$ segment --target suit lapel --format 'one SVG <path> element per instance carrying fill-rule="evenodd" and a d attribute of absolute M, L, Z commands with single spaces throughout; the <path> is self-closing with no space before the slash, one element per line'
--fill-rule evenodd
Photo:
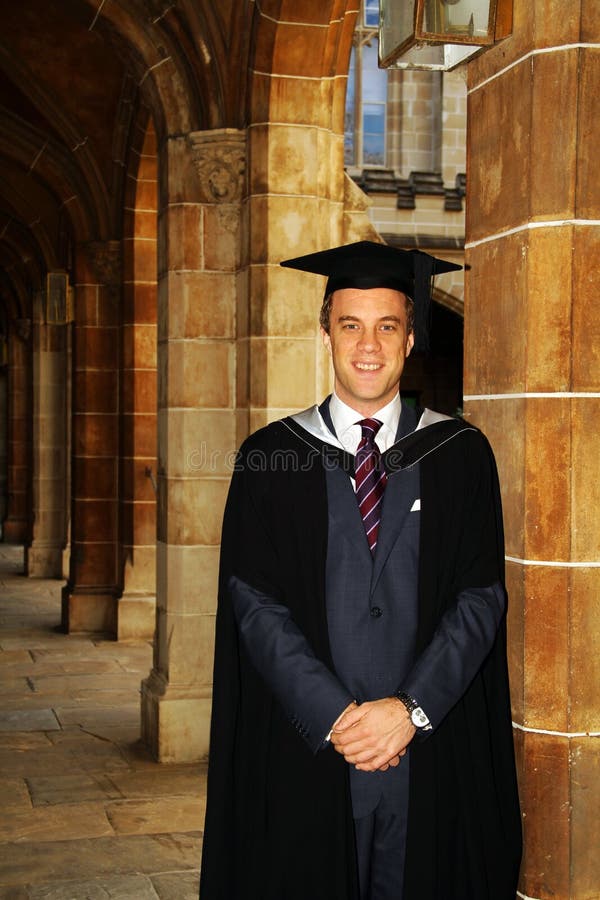
<path fill-rule="evenodd" d="M 375 556 L 371 590 L 374 590 L 391 551 L 396 542 L 414 502 L 419 496 L 419 484 L 418 469 L 414 470 L 409 469 L 397 472 L 389 476 L 384 497 L 381 522 Z M 414 431 L 418 421 L 417 411 L 403 403 L 396 435 L 396 442 Z"/>
<path fill-rule="evenodd" d="M 368 544 L 364 526 L 354 492 L 348 476 L 340 467 L 327 472 L 328 485 L 330 485 L 336 490 L 337 502 L 329 505 L 329 513 L 333 527 L 336 533 L 347 538 L 366 565 L 372 565 L 372 559 Z"/>
<path fill-rule="evenodd" d="M 404 526 L 415 500 L 419 498 L 419 473 L 418 466 L 397 472 L 388 478 L 383 505 L 382 516 L 375 556 L 371 590 L 374 590 L 388 558 Z"/>

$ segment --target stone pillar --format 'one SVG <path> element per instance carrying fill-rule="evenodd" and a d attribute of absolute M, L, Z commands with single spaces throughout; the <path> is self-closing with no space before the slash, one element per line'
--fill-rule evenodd
<path fill-rule="evenodd" d="M 118 520 L 118 446 L 119 442 L 118 413 L 119 312 L 121 269 L 120 241 L 94 243 L 78 246 L 75 264 L 75 300 L 72 459 L 72 494 L 71 549 L 69 579 L 63 591 L 63 627 L 70 632 L 116 632 L 116 598 L 118 594 L 117 554 Z"/>
<path fill-rule="evenodd" d="M 457 175 L 466 173 L 466 114 L 467 96 L 464 71 L 461 67 L 459 70 L 444 73 L 442 85 L 441 168 L 442 178 L 444 185 L 450 187 L 455 185 Z"/>
<path fill-rule="evenodd" d="M 8 344 L 2 335 L 0 341 L 0 539 L 2 524 L 5 520 L 7 507 L 8 459 Z"/>
<path fill-rule="evenodd" d="M 63 554 L 67 538 L 68 499 L 66 463 L 69 450 L 67 420 L 68 409 L 67 368 L 69 335 L 68 314 L 68 275 L 64 272 L 48 273 L 45 290 L 38 295 L 38 303 L 34 303 L 33 340 L 33 369 L 32 382 L 33 406 L 32 441 L 33 453 L 32 492 L 33 514 L 31 544 L 25 548 L 25 573 L 30 576 L 49 578 L 61 578 L 63 569 Z"/>
<path fill-rule="evenodd" d="M 120 535 L 123 590 L 117 606 L 117 639 L 152 639 L 155 629 L 156 607 L 156 501 L 157 455 L 157 173 L 156 140 L 153 127 L 148 127 L 140 149 L 137 166 L 128 179 L 129 202 L 126 212 L 126 234 L 124 238 L 124 272 L 121 326 L 121 468 L 120 487 L 121 531 Z"/>
<path fill-rule="evenodd" d="M 441 117 L 441 74 L 436 72 L 403 70 L 401 83 L 402 99 L 400 104 L 402 121 L 401 129 L 402 143 L 400 158 L 400 173 L 406 178 L 412 171 L 429 172 L 439 171 L 440 165 L 441 133 L 442 124 Z"/>
<path fill-rule="evenodd" d="M 208 750 L 215 608 L 221 523 L 236 443 L 236 370 L 245 371 L 244 353 L 236 354 L 236 337 L 242 341 L 247 327 L 247 291 L 245 209 L 246 133 L 227 128 L 167 139 L 159 150 L 158 389 L 158 532 L 157 555 L 157 626 L 153 671 L 142 686 L 142 737 L 158 760 L 168 762 L 206 758 Z"/>
<path fill-rule="evenodd" d="M 357 216 L 344 217 L 345 186 L 342 125 L 334 132 L 334 112 L 343 110 L 345 83 L 342 79 L 302 77 L 304 66 L 295 53 L 286 54 L 286 40 L 291 48 L 304 29 L 301 23 L 287 28 L 280 50 L 279 65 L 287 67 L 281 76 L 255 75 L 257 93 L 268 96 L 272 91 L 280 101 L 269 110 L 270 122 L 261 121 L 250 129 L 250 214 L 252 226 L 250 285 L 251 302 L 249 351 L 250 365 L 250 432 L 284 415 L 307 407 L 330 390 L 329 362 L 318 337 L 318 316 L 325 280 L 319 285 L 313 276 L 282 268 L 279 261 L 345 242 L 344 226 L 348 225 L 352 240 L 359 240 Z M 324 40 L 327 32 L 314 28 L 313 41 Z M 372 230 L 363 208 L 363 229 Z"/>
<path fill-rule="evenodd" d="M 600 134 L 597 99 L 600 76 L 600 7 L 579 0 L 569 3 L 515 0 L 513 36 L 469 64 L 468 127 L 469 180 L 467 222 L 469 272 L 465 316 L 465 403 L 467 415 L 488 434 L 496 451 L 504 497 L 509 601 L 509 651 L 525 845 L 519 896 L 537 900 L 597 897 L 600 880 L 597 822 L 600 799 L 600 496 L 600 306 L 600 171 L 596 163 Z"/>
<path fill-rule="evenodd" d="M 6 517 L 3 524 L 3 539 L 8 542 L 25 543 L 30 539 L 30 470 L 31 466 L 30 399 L 30 361 L 31 319 L 17 319 L 11 323 L 9 337 L 8 370 L 8 437 L 7 446 L 8 468 Z"/>

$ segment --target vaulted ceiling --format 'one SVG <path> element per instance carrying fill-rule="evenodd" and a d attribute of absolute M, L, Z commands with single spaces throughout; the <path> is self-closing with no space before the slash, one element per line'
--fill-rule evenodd
<path fill-rule="evenodd" d="M 0 34 L 0 293 L 13 318 L 27 317 L 27 302 L 47 269 L 69 269 L 73 241 L 118 239 L 121 232 L 122 200 L 132 128 L 144 127 L 151 115 L 159 135 L 207 128 L 243 126 L 246 115 L 246 86 L 253 3 L 222 0 L 218 3 L 157 0 L 61 0 L 60 4 L 39 0 L 20 0 L 3 13 Z"/>
<path fill-rule="evenodd" d="M 30 317 L 31 298 L 48 270 L 70 270 L 74 243 L 113 240 L 121 238 L 125 187 L 134 133 L 152 121 L 160 145 L 165 136 L 217 128 L 242 128 L 249 123 L 253 72 L 262 80 L 256 107 L 264 115 L 264 75 L 270 72 L 311 78 L 334 77 L 340 66 L 347 72 L 351 30 L 340 27 L 346 15 L 354 22 L 351 0 L 83 0 L 22 0 L 2 6 L 0 36 L 0 321 Z M 308 29 L 302 23 L 320 25 Z"/>

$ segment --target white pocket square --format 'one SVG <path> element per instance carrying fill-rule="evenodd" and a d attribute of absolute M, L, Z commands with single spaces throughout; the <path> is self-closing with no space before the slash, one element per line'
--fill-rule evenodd
<path fill-rule="evenodd" d="M 420 511 L 421 507 L 420 501 L 420 497 L 414 501 L 414 502 L 411 508 L 410 512 L 416 511 Z"/>

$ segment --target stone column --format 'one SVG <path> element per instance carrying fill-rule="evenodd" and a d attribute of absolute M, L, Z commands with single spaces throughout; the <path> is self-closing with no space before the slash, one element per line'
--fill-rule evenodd
<path fill-rule="evenodd" d="M 123 301 L 121 308 L 121 419 L 120 536 L 123 589 L 117 608 L 117 639 L 152 639 L 155 630 L 156 606 L 156 518 L 157 438 L 157 163 L 155 130 L 150 127 L 145 133 L 135 168 L 129 173 L 128 184 L 129 199 L 125 216 Z"/>
<path fill-rule="evenodd" d="M 404 70 L 402 74 L 401 90 L 402 142 L 400 161 L 401 174 L 406 178 L 412 171 L 425 172 L 439 171 L 440 165 L 441 131 L 441 76 L 439 72 L 418 71 Z"/>
<path fill-rule="evenodd" d="M 243 338 L 246 327 L 247 287 L 245 227 L 245 186 L 246 154 L 245 133 L 230 128 L 168 139 L 159 151 L 158 390 L 158 477 L 157 628 L 153 671 L 142 686 L 142 724 L 144 740 L 159 761 L 185 761 L 206 757 L 208 751 L 215 606 L 221 524 L 236 443 L 236 370 L 246 371 L 243 354 L 236 354 L 236 337 Z"/>
<path fill-rule="evenodd" d="M 6 515 L 7 506 L 8 462 L 8 344 L 4 335 L 0 339 L 0 457 L 0 523 L 4 523 Z M 0 524 L 0 537 L 2 525 Z"/>
<path fill-rule="evenodd" d="M 497 455 L 504 498 L 509 600 L 509 650 L 525 844 L 519 897 L 560 900 L 597 897 L 600 880 L 597 822 L 600 799 L 600 570 L 600 343 L 600 170 L 596 162 L 600 136 L 597 99 L 600 82 L 600 7 L 579 0 L 569 3 L 515 0 L 513 36 L 469 64 L 468 127 L 469 180 L 467 222 L 469 276 L 465 316 L 465 404 L 467 415 L 489 435 Z"/>
<path fill-rule="evenodd" d="M 69 577 L 63 592 L 63 627 L 70 632 L 116 632 L 116 598 L 118 594 L 117 552 L 118 524 L 118 454 L 119 432 L 118 412 L 119 312 L 121 272 L 121 252 L 120 241 L 92 243 L 78 247 L 75 263 L 75 302 L 73 403 L 71 552 Z"/>
<path fill-rule="evenodd" d="M 358 240 L 358 215 L 344 219 L 345 180 L 343 164 L 343 134 L 334 130 L 333 112 L 343 110 L 345 83 L 342 79 L 303 77 L 297 54 L 286 55 L 283 42 L 280 53 L 296 71 L 276 76 L 255 74 L 256 90 L 267 97 L 272 90 L 278 100 L 268 112 L 271 122 L 261 121 L 250 129 L 250 213 L 252 228 L 250 282 L 251 305 L 249 351 L 250 365 L 250 432 L 286 414 L 306 408 L 328 392 L 330 384 L 329 362 L 318 337 L 318 315 L 324 287 L 314 276 L 285 269 L 278 264 L 282 260 L 345 242 L 344 227 L 348 224 L 352 240 Z M 301 23 L 284 32 L 291 47 L 302 31 Z M 312 41 L 325 40 L 326 30 L 320 35 L 315 27 Z M 363 208 L 363 229 L 371 228 Z M 273 78 L 275 88 L 267 83 Z"/>
<path fill-rule="evenodd" d="M 38 295 L 39 302 L 34 305 L 33 338 L 33 412 L 32 439 L 33 455 L 32 488 L 33 514 L 31 544 L 25 548 L 25 573 L 30 576 L 49 578 L 63 576 L 63 553 L 67 540 L 68 498 L 66 465 L 68 451 L 67 407 L 68 311 L 68 276 L 64 271 L 47 274 L 45 290 Z"/>
<path fill-rule="evenodd" d="M 457 175 L 466 173 L 466 109 L 467 101 L 464 69 L 444 73 L 442 85 L 442 116 L 441 135 L 442 139 L 441 156 L 441 167 L 442 179 L 445 186 L 450 187 L 455 185 Z"/>
<path fill-rule="evenodd" d="M 7 446 L 8 468 L 6 517 L 3 524 L 3 539 L 8 542 L 26 543 L 30 535 L 30 507 L 31 427 L 29 394 L 30 388 L 30 365 L 31 319 L 17 319 L 11 323 L 9 337 L 8 370 L 8 437 Z"/>

